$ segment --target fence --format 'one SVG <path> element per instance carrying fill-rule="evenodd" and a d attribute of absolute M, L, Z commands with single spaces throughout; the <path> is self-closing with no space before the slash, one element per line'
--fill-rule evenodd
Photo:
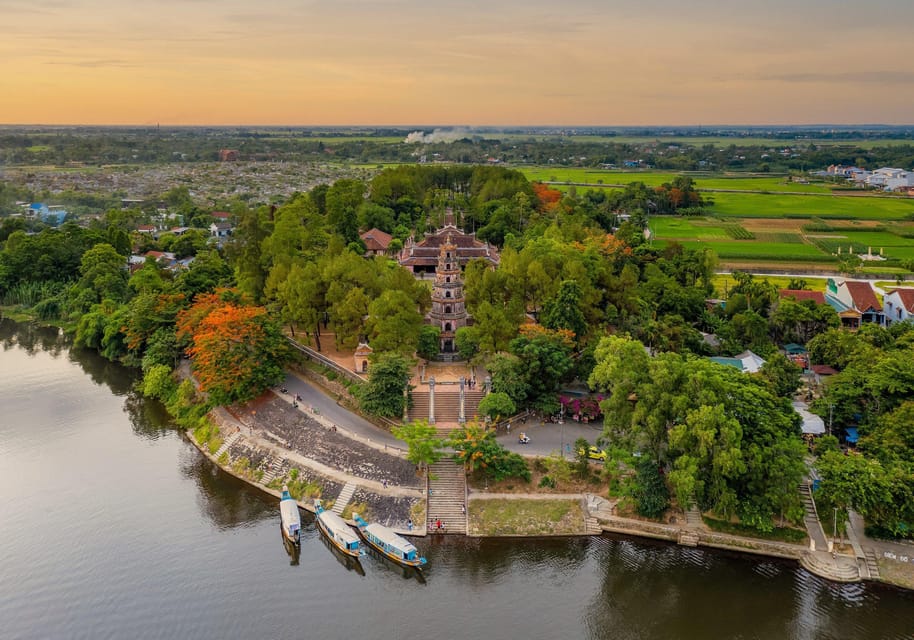
<path fill-rule="evenodd" d="M 302 344 L 287 336 L 287 339 L 291 346 L 299 351 L 309 359 L 324 366 L 338 374 L 346 377 L 356 382 L 366 382 L 366 378 L 353 371 L 343 367 L 331 359 L 318 352 L 313 349 Z"/>

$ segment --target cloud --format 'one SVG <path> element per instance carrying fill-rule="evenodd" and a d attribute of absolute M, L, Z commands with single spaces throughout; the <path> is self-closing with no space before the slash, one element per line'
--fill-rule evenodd
<path fill-rule="evenodd" d="M 124 67 L 136 67 L 136 64 L 126 60 L 112 59 L 99 59 L 95 60 L 83 60 L 61 61 L 49 61 L 44 64 L 72 66 L 87 68 Z"/>
<path fill-rule="evenodd" d="M 900 84 L 909 85 L 914 83 L 914 71 L 903 70 L 899 71 L 885 70 L 874 70 L 872 71 L 840 72 L 806 72 L 764 75 L 759 76 L 758 79 L 768 81 L 809 84 L 814 83 L 841 84 Z"/>

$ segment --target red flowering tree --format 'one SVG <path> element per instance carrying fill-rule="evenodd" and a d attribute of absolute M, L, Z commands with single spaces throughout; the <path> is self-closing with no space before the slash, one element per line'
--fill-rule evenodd
<path fill-rule="evenodd" d="M 290 354 L 278 324 L 271 319 L 263 307 L 243 305 L 234 301 L 223 301 L 218 294 L 199 296 L 194 305 L 179 315 L 177 324 L 179 336 L 187 338 L 190 345 L 186 352 L 193 358 L 192 368 L 201 390 L 208 393 L 214 402 L 221 404 L 247 401 L 257 396 L 264 390 L 282 380 L 284 373 L 283 366 Z"/>

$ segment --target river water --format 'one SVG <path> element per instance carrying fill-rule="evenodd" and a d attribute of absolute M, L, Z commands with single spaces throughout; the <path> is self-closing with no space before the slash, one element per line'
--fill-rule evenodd
<path fill-rule="evenodd" d="M 173 428 L 159 405 L 143 400 L 133 389 L 135 374 L 90 352 L 72 349 L 58 331 L 1 321 L 0 336 L 0 638 L 310 638 L 497 639 L 610 638 L 626 639 L 793 638 L 914 638 L 914 598 L 909 593 L 874 585 L 833 585 L 789 563 L 612 537 L 541 540 L 482 540 L 451 537 L 416 542 L 430 562 L 423 580 L 374 556 L 348 566 L 323 543 L 306 514 L 300 557 L 291 558 L 281 540 L 277 502 L 218 470 Z"/>

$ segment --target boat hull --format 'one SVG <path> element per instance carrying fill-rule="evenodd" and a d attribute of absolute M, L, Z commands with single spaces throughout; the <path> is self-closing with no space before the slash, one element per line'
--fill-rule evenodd
<path fill-rule="evenodd" d="M 318 529 L 329 543 L 340 552 L 350 557 L 359 558 L 362 554 L 362 550 L 358 549 L 355 550 L 349 549 L 334 537 L 333 532 L 329 530 L 326 525 L 319 516 L 317 520 Z"/>

